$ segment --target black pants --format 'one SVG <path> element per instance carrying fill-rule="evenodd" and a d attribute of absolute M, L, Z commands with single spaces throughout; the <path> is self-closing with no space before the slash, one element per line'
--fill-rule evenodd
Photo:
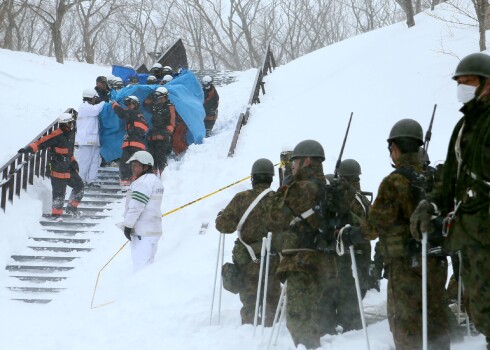
<path fill-rule="evenodd" d="M 167 164 L 167 157 L 168 151 L 170 147 L 170 142 L 163 140 L 157 140 L 153 141 L 148 141 L 148 152 L 153 156 L 155 164 L 154 165 L 154 169 L 158 169 L 159 173 L 163 172 L 163 171 Z"/>
<path fill-rule="evenodd" d="M 58 215 L 62 215 L 67 185 L 72 188 L 68 205 L 73 207 L 77 207 L 79 203 L 82 199 L 84 194 L 84 185 L 83 181 L 77 172 L 72 170 L 70 173 L 71 178 L 67 179 L 62 179 L 54 177 L 51 177 L 52 191 L 52 214 Z"/>
<path fill-rule="evenodd" d="M 123 149 L 121 157 L 119 161 L 120 179 L 124 181 L 129 181 L 131 178 L 132 174 L 131 165 L 126 163 L 136 151 L 141 151 L 142 149 L 135 147 L 125 147 Z"/>

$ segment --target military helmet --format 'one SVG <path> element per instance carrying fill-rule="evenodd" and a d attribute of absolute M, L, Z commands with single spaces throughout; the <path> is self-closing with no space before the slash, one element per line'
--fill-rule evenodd
<path fill-rule="evenodd" d="M 359 176 L 361 173 L 361 167 L 359 163 L 356 160 L 352 159 L 346 159 L 341 162 L 341 163 L 338 169 L 338 175 L 341 176 Z"/>
<path fill-rule="evenodd" d="M 416 121 L 412 119 L 403 119 L 394 124 L 390 132 L 389 137 L 386 141 L 390 142 L 398 138 L 411 138 L 416 139 L 421 146 L 423 143 L 423 133 L 421 125 Z"/>
<path fill-rule="evenodd" d="M 293 160 L 297 158 L 309 157 L 313 157 L 320 158 L 324 161 L 325 157 L 324 149 L 320 143 L 314 140 L 304 140 L 297 144 L 293 150 L 291 158 Z"/>
<path fill-rule="evenodd" d="M 335 175 L 330 173 L 328 174 L 327 175 L 326 173 L 325 178 L 329 184 L 333 183 L 335 180 Z"/>
<path fill-rule="evenodd" d="M 473 75 L 482 76 L 486 78 L 490 78 L 490 56 L 486 54 L 482 53 L 474 53 L 465 57 L 460 61 L 452 78 L 455 80 L 460 76 L 467 75 Z"/>
<path fill-rule="evenodd" d="M 265 158 L 261 158 L 261 159 L 256 160 L 252 166 L 251 173 L 251 175 L 255 175 L 262 174 L 267 175 L 274 176 L 274 167 L 273 163 L 269 160 Z"/>

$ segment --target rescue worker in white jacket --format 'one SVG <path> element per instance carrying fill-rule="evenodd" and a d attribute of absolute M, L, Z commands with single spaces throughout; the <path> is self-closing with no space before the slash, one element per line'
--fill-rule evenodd
<path fill-rule="evenodd" d="M 146 151 L 139 151 L 134 153 L 127 162 L 131 165 L 132 173 L 134 179 L 127 194 L 123 226 L 124 224 L 124 234 L 130 242 L 134 271 L 138 270 L 153 262 L 158 246 L 158 242 L 162 234 L 162 223 L 161 206 L 164 189 L 161 181 L 153 172 L 154 161 L 152 155 Z"/>
<path fill-rule="evenodd" d="M 77 120 L 77 129 L 75 138 L 76 156 L 79 166 L 79 174 L 84 183 L 86 188 L 95 188 L 100 187 L 95 183 L 99 167 L 101 162 L 100 153 L 99 128 L 99 115 L 104 106 L 105 102 L 100 99 L 94 88 L 83 89 L 82 95 L 83 101 L 79 108 Z"/>

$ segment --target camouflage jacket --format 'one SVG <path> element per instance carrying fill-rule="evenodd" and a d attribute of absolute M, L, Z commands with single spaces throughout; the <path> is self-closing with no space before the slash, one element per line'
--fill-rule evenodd
<path fill-rule="evenodd" d="M 396 173 L 392 173 L 384 178 L 379 187 L 377 197 L 370 209 L 368 217 L 362 224 L 363 235 L 365 239 L 373 240 L 379 237 L 382 252 L 386 259 L 410 256 L 412 252 L 414 240 L 411 236 L 409 228 L 410 221 L 410 217 L 419 202 L 419 198 L 415 198 L 414 191 L 408 178 L 402 174 Z M 418 153 L 409 153 L 407 154 L 402 154 L 395 165 L 397 169 L 402 168 L 406 168 L 411 169 L 418 173 L 422 172 L 422 165 Z"/>
<path fill-rule="evenodd" d="M 227 206 L 216 218 L 216 229 L 222 233 L 234 233 L 244 213 L 257 196 L 269 187 L 267 184 L 262 183 L 254 186 L 253 189 L 237 193 Z M 269 231 L 266 219 L 266 212 L 272 197 L 273 193 L 272 191 L 266 194 L 250 213 L 243 225 L 241 231 L 241 236 L 244 242 L 250 245 L 257 243 L 261 243 L 263 237 L 267 237 Z"/>
<path fill-rule="evenodd" d="M 283 258 L 278 269 L 279 278 L 286 279 L 286 272 L 297 271 L 311 273 L 322 273 L 330 267 L 331 274 L 335 273 L 335 264 L 333 256 L 329 256 L 315 249 L 315 242 L 321 223 L 321 219 L 317 213 L 300 220 L 295 220 L 300 215 L 315 207 L 318 203 L 322 194 L 322 188 L 326 183 L 321 164 L 317 164 L 310 167 L 299 169 L 290 185 L 281 187 L 275 194 L 269 210 L 269 224 L 274 236 L 280 237 Z M 292 224 L 293 220 L 298 222 Z"/>
<path fill-rule="evenodd" d="M 452 251 L 460 249 L 463 244 L 490 245 L 490 126 L 490 97 L 486 96 L 480 99 L 475 99 L 464 105 L 461 111 L 465 115 L 456 125 L 450 140 L 446 160 L 444 165 L 442 185 L 436 187 L 430 198 L 439 205 L 443 215 L 455 209 L 455 203 L 461 203 L 457 213 L 456 221 L 449 234 L 446 248 Z"/>

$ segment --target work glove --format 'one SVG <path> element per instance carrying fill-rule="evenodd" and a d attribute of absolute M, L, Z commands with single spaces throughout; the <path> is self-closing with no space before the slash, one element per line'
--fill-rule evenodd
<path fill-rule="evenodd" d="M 30 153 L 30 152 L 29 148 L 22 148 L 18 150 L 18 153 L 21 154 L 26 154 Z"/>
<path fill-rule="evenodd" d="M 125 225 L 124 230 L 124 234 L 126 238 L 130 241 L 131 241 L 131 236 L 132 228 L 126 227 Z"/>
<path fill-rule="evenodd" d="M 437 218 L 437 207 L 432 203 L 424 199 L 425 200 L 420 201 L 418 205 L 412 214 L 410 220 L 410 231 L 413 238 L 418 241 L 422 241 L 422 233 L 431 233 L 433 230 L 432 219 Z"/>
<path fill-rule="evenodd" d="M 346 225 L 336 232 L 336 239 L 338 243 L 340 239 L 344 244 L 344 245 L 349 246 L 359 243 L 366 243 L 366 242 L 362 236 L 362 231 L 360 227 L 356 226 L 354 226 Z"/>

